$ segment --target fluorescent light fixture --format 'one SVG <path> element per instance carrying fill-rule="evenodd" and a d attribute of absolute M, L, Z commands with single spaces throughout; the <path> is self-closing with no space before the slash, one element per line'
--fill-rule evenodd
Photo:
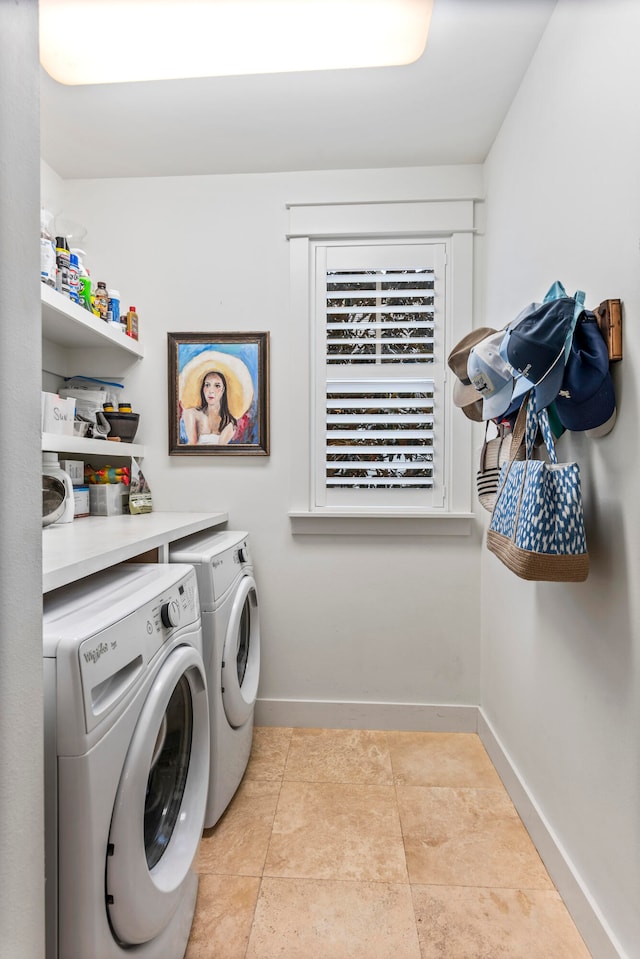
<path fill-rule="evenodd" d="M 408 64 L 419 58 L 425 47 L 434 0 L 40 0 L 40 60 L 46 71 L 58 82 L 71 85 L 351 68 Z"/>

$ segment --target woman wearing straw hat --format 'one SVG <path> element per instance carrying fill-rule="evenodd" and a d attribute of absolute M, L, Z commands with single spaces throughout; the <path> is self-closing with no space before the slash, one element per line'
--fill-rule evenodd
<path fill-rule="evenodd" d="M 228 445 L 233 439 L 241 419 L 250 408 L 253 398 L 253 383 L 248 369 L 240 359 L 231 355 L 212 350 L 205 350 L 186 364 L 180 375 L 180 402 L 182 409 L 182 419 L 186 436 L 186 443 L 190 445 Z"/>

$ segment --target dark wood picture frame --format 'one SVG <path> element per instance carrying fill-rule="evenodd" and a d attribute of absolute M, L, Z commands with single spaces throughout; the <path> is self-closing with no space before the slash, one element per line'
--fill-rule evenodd
<path fill-rule="evenodd" d="M 269 455 L 269 332 L 238 333 L 168 333 L 169 435 L 169 455 Z"/>

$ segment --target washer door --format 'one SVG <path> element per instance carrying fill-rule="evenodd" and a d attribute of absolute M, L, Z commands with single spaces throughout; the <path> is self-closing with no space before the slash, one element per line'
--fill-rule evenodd
<path fill-rule="evenodd" d="M 222 697 L 225 713 L 231 726 L 238 727 L 244 724 L 252 716 L 258 689 L 260 662 L 260 640 L 257 593 L 255 582 L 251 576 L 247 575 L 241 578 L 233 602 L 224 644 L 222 667 Z"/>
<path fill-rule="evenodd" d="M 173 650 L 162 665 L 150 690 L 139 717 L 124 764 L 113 812 L 106 863 L 106 895 L 108 916 L 115 938 L 124 945 L 140 944 L 157 936 L 170 921 L 182 896 L 182 885 L 189 872 L 201 837 L 208 785 L 209 751 L 209 723 L 205 674 L 200 654 L 193 646 L 180 646 Z"/>

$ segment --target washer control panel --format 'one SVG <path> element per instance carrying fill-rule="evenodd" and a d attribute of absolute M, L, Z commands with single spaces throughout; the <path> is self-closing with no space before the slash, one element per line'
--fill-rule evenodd
<path fill-rule="evenodd" d="M 196 576 L 191 568 L 188 573 L 153 599 L 132 612 L 118 623 L 87 639 L 78 646 L 78 658 L 85 713 L 85 727 L 88 732 L 139 680 L 148 665 L 179 628 L 183 629 L 192 624 L 200 626 L 200 617 Z"/>

